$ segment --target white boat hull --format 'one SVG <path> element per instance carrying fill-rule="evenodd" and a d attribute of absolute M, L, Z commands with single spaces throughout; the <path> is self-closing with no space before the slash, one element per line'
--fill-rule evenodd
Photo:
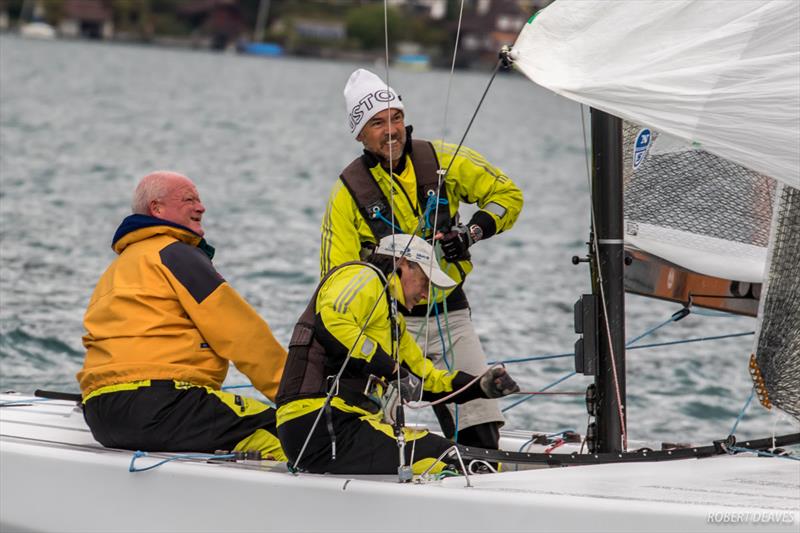
<path fill-rule="evenodd" d="M 549 531 L 724 531 L 728 527 L 741 532 L 744 523 L 763 531 L 793 531 L 800 522 L 800 462 L 778 459 L 732 456 L 653 463 L 617 464 L 531 470 L 471 476 L 472 488 L 467 488 L 462 477 L 427 483 L 398 484 L 393 477 L 365 476 L 291 475 L 283 463 L 263 462 L 252 464 L 175 460 L 147 472 L 129 473 L 132 451 L 105 449 L 93 440 L 78 409 L 68 402 L 51 402 L 0 408 L 0 531 L 25 531 L 347 531 Z M 169 454 L 156 454 L 136 460 L 139 468 L 153 464 Z M 0 395 L 0 401 L 21 400 L 20 396 Z"/>

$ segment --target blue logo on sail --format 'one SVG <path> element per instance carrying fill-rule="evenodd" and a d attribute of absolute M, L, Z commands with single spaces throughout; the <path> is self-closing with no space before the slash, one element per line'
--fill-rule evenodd
<path fill-rule="evenodd" d="M 651 132 L 649 129 L 645 128 L 639 131 L 636 137 L 635 142 L 633 160 L 633 169 L 636 170 L 644 160 L 651 143 Z"/>

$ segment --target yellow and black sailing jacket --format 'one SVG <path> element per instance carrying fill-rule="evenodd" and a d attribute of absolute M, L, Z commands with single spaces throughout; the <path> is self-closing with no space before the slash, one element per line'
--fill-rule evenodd
<path fill-rule="evenodd" d="M 288 358 L 277 397 L 278 410 L 277 425 L 321 408 L 327 391 L 333 386 L 333 380 L 349 352 L 351 356 L 340 381 L 332 405 L 338 409 L 366 414 L 377 412 L 377 405 L 364 394 L 370 375 L 389 381 L 395 373 L 396 363 L 392 355 L 392 323 L 383 275 L 373 265 L 357 262 L 343 265 L 335 269 L 322 280 L 314 297 L 296 325 L 290 342 Z M 436 369 L 407 331 L 404 317 L 397 316 L 400 375 L 410 372 L 423 379 L 424 399 L 433 399 L 461 388 L 475 378 L 469 373 Z M 477 383 L 459 394 L 456 401 L 461 403 L 483 396 Z M 388 279 L 390 293 L 402 304 L 403 294 L 399 279 L 392 274 Z"/>
<path fill-rule="evenodd" d="M 484 239 L 511 228 L 519 216 L 523 203 L 522 192 L 503 172 L 489 164 L 478 152 L 462 146 L 456 155 L 456 145 L 434 140 L 432 144 L 440 169 L 450 168 L 445 180 L 442 198 L 446 198 L 451 219 L 456 221 L 460 202 L 475 204 L 480 208 L 467 225 L 477 224 L 481 227 Z M 320 268 L 322 277 L 334 267 L 345 262 L 363 259 L 362 249 L 372 249 L 378 240 L 364 216 L 364 209 L 371 210 L 371 206 L 359 206 L 347 186 L 339 178 L 331 193 L 321 228 Z M 418 181 L 410 152 L 413 143 L 409 135 L 406 145 L 405 163 L 401 172 L 391 178 L 376 158 L 367 152 L 351 164 L 348 169 L 360 163 L 364 165 L 389 201 L 393 201 L 394 222 L 397 231 L 416 234 L 429 239 L 433 230 L 426 228 L 435 218 L 422 189 L 415 186 Z M 435 301 L 440 302 L 447 297 L 450 310 L 467 307 L 461 284 L 472 269 L 471 261 L 461 261 L 456 265 L 440 259 L 440 267 L 453 279 L 460 283 L 457 287 L 446 292 L 437 291 Z M 451 305 L 450 293 L 455 297 L 460 293 L 463 305 Z M 390 229 L 392 212 L 379 214 Z M 423 302 L 412 314 L 424 313 L 427 303 Z M 426 207 L 429 215 L 425 221 Z"/>
<path fill-rule="evenodd" d="M 157 379 L 171 379 L 219 389 L 226 376 L 230 360 L 247 376 L 258 390 L 271 399 L 275 398 L 287 353 L 273 336 L 267 324 L 249 304 L 225 281 L 212 265 L 213 250 L 201 237 L 185 227 L 145 215 L 131 215 L 123 221 L 114 237 L 112 247 L 119 255 L 101 277 L 94 291 L 84 318 L 86 355 L 83 368 L 77 375 L 84 398 L 101 388 L 133 381 Z"/>

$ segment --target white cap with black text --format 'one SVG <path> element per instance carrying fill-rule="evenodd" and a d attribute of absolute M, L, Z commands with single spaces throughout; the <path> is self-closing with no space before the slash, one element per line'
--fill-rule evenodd
<path fill-rule="evenodd" d="M 419 264 L 422 268 L 426 275 L 430 275 L 431 282 L 437 287 L 445 289 L 453 287 L 458 284 L 442 270 L 435 258 L 431 262 L 434 252 L 432 246 L 420 237 L 406 234 L 393 234 L 382 238 L 376 251 L 377 253 L 392 256 L 399 258 L 403 257 L 409 261 Z"/>

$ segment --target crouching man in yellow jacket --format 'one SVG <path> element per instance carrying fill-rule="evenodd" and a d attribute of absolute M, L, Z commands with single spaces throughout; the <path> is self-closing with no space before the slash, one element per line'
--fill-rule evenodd
<path fill-rule="evenodd" d="M 132 205 L 134 214 L 124 219 L 113 237 L 112 248 L 119 255 L 98 281 L 84 318 L 86 355 L 83 368 L 77 376 L 82 392 L 85 418 L 95 438 L 105 446 L 148 451 L 179 451 L 212 452 L 218 449 L 260 451 L 263 457 L 285 458 L 276 435 L 275 410 L 258 401 L 219 390 L 232 361 L 267 398 L 274 399 L 287 355 L 257 312 L 221 277 L 212 264 L 214 249 L 203 240 L 202 217 L 205 210 L 193 182 L 182 174 L 160 171 L 144 176 L 136 190 Z"/>
<path fill-rule="evenodd" d="M 357 474 L 395 474 L 399 465 L 398 442 L 401 428 L 383 421 L 381 396 L 387 387 L 395 387 L 402 401 L 436 400 L 452 394 L 450 401 L 461 403 L 479 398 L 497 398 L 520 390 L 502 366 L 489 369 L 479 378 L 465 372 L 436 369 L 407 331 L 404 318 L 392 312 L 392 298 L 405 307 L 411 308 L 428 295 L 429 282 L 441 288 L 451 288 L 457 284 L 432 260 L 433 248 L 420 237 L 399 234 L 383 237 L 368 263 L 358 262 L 345 263 L 331 270 L 322 280 L 308 306 L 295 327 L 290 344 L 288 358 L 278 393 L 278 434 L 289 461 L 302 470 L 318 473 Z M 403 429 L 406 462 L 417 475 L 432 465 L 434 473 L 445 467 L 437 458 L 454 444 L 450 440 L 419 430 Z M 332 400 L 326 405 L 326 397 L 332 389 Z"/>

